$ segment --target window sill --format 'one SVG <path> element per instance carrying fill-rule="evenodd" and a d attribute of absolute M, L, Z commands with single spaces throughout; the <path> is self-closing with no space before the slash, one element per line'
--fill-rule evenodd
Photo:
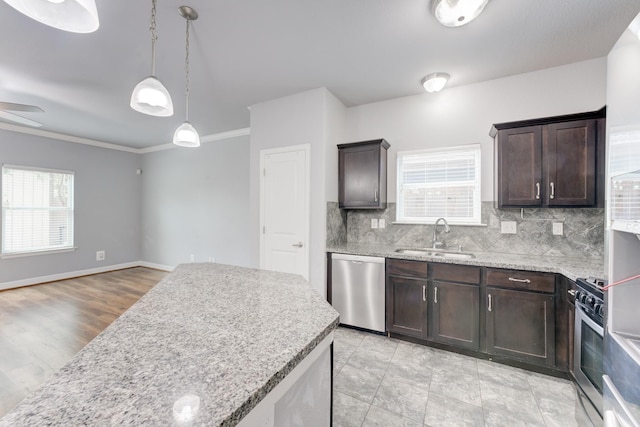
<path fill-rule="evenodd" d="M 44 250 L 38 251 L 20 252 L 14 253 L 0 254 L 0 259 L 7 259 L 24 257 L 42 255 L 47 255 L 52 254 L 72 252 L 78 249 L 76 247 L 72 247 L 70 248 L 59 249 L 51 250 Z"/>
<path fill-rule="evenodd" d="M 434 222 L 404 221 L 394 221 L 390 224 L 407 225 L 434 225 Z M 476 227 L 488 227 L 488 224 L 480 223 L 462 223 L 448 222 L 448 226 L 453 226 Z"/>

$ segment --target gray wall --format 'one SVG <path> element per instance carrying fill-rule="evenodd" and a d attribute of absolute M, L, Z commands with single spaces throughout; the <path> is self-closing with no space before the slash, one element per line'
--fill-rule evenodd
<path fill-rule="evenodd" d="M 46 254 L 15 258 L 0 259 L 0 284 L 37 277 L 53 275 L 138 261 L 140 257 L 140 212 L 141 178 L 136 173 L 140 160 L 139 155 L 29 135 L 0 130 L 0 163 L 75 171 L 75 251 L 55 254 Z M 94 259 L 97 250 L 106 250 L 106 260 L 98 262 Z"/>
<path fill-rule="evenodd" d="M 190 261 L 190 255 L 194 254 L 196 262 L 206 262 L 213 256 L 216 262 L 250 267 L 249 225 L 249 136 L 244 136 L 225 140 L 203 143 L 199 149 L 176 148 L 142 155 L 142 259 L 147 262 L 168 266 L 172 266 Z"/>

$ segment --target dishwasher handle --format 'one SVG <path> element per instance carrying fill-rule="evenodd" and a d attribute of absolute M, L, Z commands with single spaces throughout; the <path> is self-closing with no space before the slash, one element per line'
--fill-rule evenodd
<path fill-rule="evenodd" d="M 385 264 L 385 257 L 376 257 L 355 255 L 335 253 L 331 253 L 331 258 L 333 261 L 337 260 L 352 261 L 368 263 Z"/>

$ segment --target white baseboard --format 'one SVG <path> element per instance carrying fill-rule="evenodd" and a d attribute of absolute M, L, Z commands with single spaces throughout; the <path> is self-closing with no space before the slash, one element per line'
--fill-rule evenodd
<path fill-rule="evenodd" d="M 139 266 L 155 269 L 169 272 L 174 270 L 175 266 L 171 266 L 154 263 L 145 261 L 139 261 Z"/>
<path fill-rule="evenodd" d="M 125 263 L 69 272 L 62 273 L 19 280 L 8 282 L 0 283 L 0 290 L 3 290 L 39 284 L 49 282 L 62 280 L 112 271 L 142 266 L 166 271 L 172 271 L 175 267 L 157 264 L 144 261 L 135 261 L 133 262 Z"/>

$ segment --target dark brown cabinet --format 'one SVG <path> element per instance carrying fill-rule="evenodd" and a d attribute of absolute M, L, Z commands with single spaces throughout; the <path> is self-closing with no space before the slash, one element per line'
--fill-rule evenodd
<path fill-rule="evenodd" d="M 432 264 L 430 269 L 431 273 L 429 313 L 431 332 L 430 337 L 435 341 L 477 351 L 480 347 L 480 317 L 479 312 L 480 290 L 480 268 L 476 267 L 447 264 Z"/>
<path fill-rule="evenodd" d="M 386 264 L 386 310 L 387 332 L 419 338 L 427 339 L 427 262 L 387 259 Z"/>
<path fill-rule="evenodd" d="M 555 366 L 555 275 L 551 274 L 492 269 L 487 269 L 486 306 L 486 353 L 551 367 Z"/>
<path fill-rule="evenodd" d="M 339 207 L 350 209 L 386 209 L 387 195 L 387 151 L 390 145 L 383 139 L 338 145 L 339 157 Z"/>
<path fill-rule="evenodd" d="M 491 133 L 495 141 L 495 198 L 498 208 L 517 207 L 593 207 L 602 205 L 604 181 L 604 121 L 605 109 L 595 112 L 508 123 L 494 124 Z"/>

